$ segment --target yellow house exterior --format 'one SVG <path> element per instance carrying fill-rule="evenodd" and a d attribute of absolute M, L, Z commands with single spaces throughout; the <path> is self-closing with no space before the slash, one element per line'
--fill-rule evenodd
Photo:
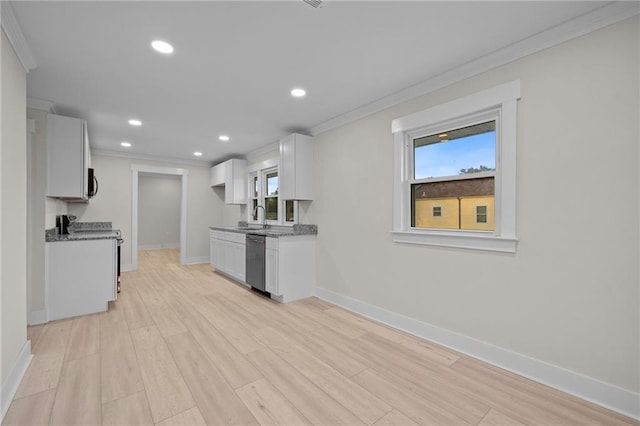
<path fill-rule="evenodd" d="M 494 220 L 495 216 L 494 211 L 495 201 L 494 196 L 471 196 L 469 197 L 461 197 L 460 202 L 460 209 L 461 213 L 460 224 L 461 224 L 460 229 L 494 231 Z M 480 213 L 483 211 L 482 207 L 484 207 L 485 214 Z M 487 222 L 482 222 L 483 217 Z"/>
<path fill-rule="evenodd" d="M 422 228 L 457 229 L 472 230 L 481 230 L 490 231 L 494 230 L 494 196 L 469 196 L 467 197 L 456 197 L 440 198 L 420 199 L 416 200 L 415 215 L 415 227 Z"/>
<path fill-rule="evenodd" d="M 413 219 L 413 227 L 420 228 L 453 229 L 491 231 L 495 230 L 495 210 L 494 177 L 480 177 L 458 180 L 414 185 L 412 189 L 414 193 Z"/>
<path fill-rule="evenodd" d="M 459 229 L 459 205 L 457 198 L 426 198 L 416 200 L 415 217 L 415 226 L 419 228 Z M 440 208 L 440 216 L 434 215 L 434 208 Z"/>

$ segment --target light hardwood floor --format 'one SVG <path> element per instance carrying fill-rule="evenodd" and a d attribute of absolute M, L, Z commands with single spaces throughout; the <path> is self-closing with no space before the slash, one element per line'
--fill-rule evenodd
<path fill-rule="evenodd" d="M 27 329 L 35 355 L 2 425 L 203 425 L 264 424 L 475 425 L 564 424 L 587 425 L 640 424 L 633 420 L 442 347 L 369 320 L 315 298 L 282 305 L 265 298 L 211 271 L 209 265 L 180 266 L 176 249 L 140 251 L 138 271 L 123 274 L 121 295 L 106 313 L 74 318 Z"/>

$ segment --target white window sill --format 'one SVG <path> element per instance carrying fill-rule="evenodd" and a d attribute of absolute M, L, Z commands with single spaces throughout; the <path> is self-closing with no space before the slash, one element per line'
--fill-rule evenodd
<path fill-rule="evenodd" d="M 403 243 L 458 248 L 511 253 L 515 253 L 518 240 L 514 238 L 507 238 L 485 233 L 462 232 L 440 231 L 416 231 L 393 231 L 393 241 L 397 243 Z"/>

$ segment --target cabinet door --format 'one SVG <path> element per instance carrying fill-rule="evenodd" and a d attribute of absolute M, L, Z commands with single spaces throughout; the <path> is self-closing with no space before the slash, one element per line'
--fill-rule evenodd
<path fill-rule="evenodd" d="M 242 282 L 246 282 L 246 244 L 239 244 L 238 252 L 237 257 L 238 262 L 237 266 L 238 268 L 238 272 L 237 279 Z"/>
<path fill-rule="evenodd" d="M 221 241 L 221 246 L 220 265 L 219 269 L 229 275 L 232 263 L 232 254 L 229 247 L 231 243 L 227 241 Z"/>
<path fill-rule="evenodd" d="M 238 279 L 239 271 L 239 265 L 240 261 L 239 254 L 240 244 L 233 242 L 227 242 L 228 261 L 229 261 L 227 266 L 228 270 L 227 273 L 234 278 Z"/>
<path fill-rule="evenodd" d="M 270 293 L 276 295 L 280 294 L 279 290 L 278 281 L 278 249 L 268 249 L 264 251 L 266 252 L 265 261 L 265 290 Z"/>
<path fill-rule="evenodd" d="M 295 135 L 292 134 L 281 140 L 280 145 L 279 192 L 279 197 L 284 200 L 291 199 L 295 199 L 296 191 L 295 166 Z"/>
<path fill-rule="evenodd" d="M 218 271 L 226 271 L 225 252 L 225 241 L 218 239 L 213 239 L 213 264 L 214 268 Z"/>
<path fill-rule="evenodd" d="M 314 155 L 313 138 L 304 135 L 296 134 L 292 134 L 280 141 L 280 168 L 279 195 L 282 200 L 312 200 L 314 189 Z"/>
<path fill-rule="evenodd" d="M 219 186 L 225 184 L 226 176 L 226 163 L 221 163 L 211 168 L 211 186 Z"/>
<path fill-rule="evenodd" d="M 231 159 L 226 162 L 227 166 L 225 171 L 226 175 L 225 202 L 227 204 L 247 204 L 247 195 L 246 191 L 247 187 L 247 173 L 246 169 L 247 161 L 240 159 Z"/>
<path fill-rule="evenodd" d="M 218 249 L 218 244 L 215 238 L 214 239 L 212 234 L 209 237 L 209 264 L 210 262 L 212 268 L 216 268 L 218 263 L 218 259 L 216 258 L 217 254 L 216 252 Z"/>
<path fill-rule="evenodd" d="M 60 198 L 81 199 L 87 200 L 87 157 L 88 153 L 85 146 L 89 141 L 84 138 L 87 134 L 85 121 L 79 119 L 49 114 L 47 124 L 47 196 Z"/>
<path fill-rule="evenodd" d="M 116 240 L 85 240 L 83 241 L 46 242 L 45 249 L 46 281 L 46 302 L 48 319 L 53 320 L 106 311 L 109 300 L 115 300 L 117 295 L 115 291 L 117 284 L 116 261 Z"/>

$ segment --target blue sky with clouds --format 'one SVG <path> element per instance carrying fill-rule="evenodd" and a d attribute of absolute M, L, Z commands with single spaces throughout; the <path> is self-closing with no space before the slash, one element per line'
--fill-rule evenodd
<path fill-rule="evenodd" d="M 434 177 L 453 176 L 459 174 L 460 169 L 473 167 L 478 168 L 482 165 L 491 168 L 495 168 L 495 131 L 485 133 L 457 139 L 446 142 L 432 144 L 419 147 L 414 151 L 415 167 L 415 179 Z"/>
<path fill-rule="evenodd" d="M 278 187 L 279 181 L 278 176 L 274 176 L 276 177 L 271 177 L 267 179 L 267 195 L 277 195 L 278 191 Z"/>

